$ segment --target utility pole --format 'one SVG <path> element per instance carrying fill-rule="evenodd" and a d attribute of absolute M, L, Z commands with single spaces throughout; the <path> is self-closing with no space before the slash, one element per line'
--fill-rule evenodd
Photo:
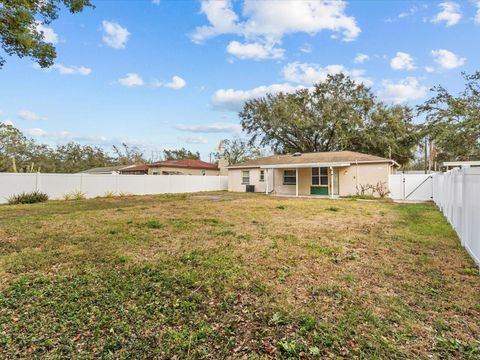
<path fill-rule="evenodd" d="M 424 147 L 424 168 L 425 174 L 427 174 L 427 170 L 428 152 L 428 140 L 425 136 Z"/>

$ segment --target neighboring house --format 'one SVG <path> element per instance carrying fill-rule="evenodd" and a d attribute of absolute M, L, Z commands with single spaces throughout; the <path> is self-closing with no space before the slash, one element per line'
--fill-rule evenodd
<path fill-rule="evenodd" d="M 132 165 L 127 166 L 125 165 L 116 165 L 118 166 L 101 167 L 93 168 L 79 172 L 79 173 L 90 174 L 119 174 L 121 170 L 123 170 L 132 166 Z"/>
<path fill-rule="evenodd" d="M 480 167 L 480 161 L 452 161 L 450 162 L 443 162 L 442 166 L 447 170 L 445 171 L 447 171 L 454 168 L 465 168 L 476 167 Z"/>
<path fill-rule="evenodd" d="M 218 176 L 220 173 L 220 169 L 214 164 L 209 163 L 199 160 L 193 160 L 190 159 L 186 160 L 174 160 L 154 162 L 154 163 L 148 165 L 148 175 L 201 175 Z"/>
<path fill-rule="evenodd" d="M 120 174 L 125 175 L 144 175 L 148 174 L 148 170 L 149 166 L 146 164 L 137 164 L 139 165 L 134 165 L 126 167 L 123 168 L 119 170 Z"/>
<path fill-rule="evenodd" d="M 355 195 L 362 185 L 375 185 L 381 182 L 388 186 L 389 174 L 395 174 L 400 165 L 391 159 L 350 151 L 333 152 L 297 153 L 290 155 L 275 155 L 228 166 L 228 190 L 238 192 L 247 191 L 247 185 L 253 185 L 250 191 L 290 195 L 319 195 L 342 196 Z"/>

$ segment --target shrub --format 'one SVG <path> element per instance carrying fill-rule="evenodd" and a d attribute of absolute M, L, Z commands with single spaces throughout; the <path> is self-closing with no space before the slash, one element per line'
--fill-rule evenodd
<path fill-rule="evenodd" d="M 63 196 L 63 199 L 68 201 L 69 200 L 82 200 L 86 198 L 84 193 L 78 190 L 79 191 L 73 191 L 69 193 L 65 193 Z"/>
<path fill-rule="evenodd" d="M 111 191 L 106 191 L 103 196 L 103 197 L 107 198 L 111 198 L 116 196 L 115 192 Z"/>
<path fill-rule="evenodd" d="M 34 192 L 27 193 L 25 192 L 20 194 L 14 195 L 8 198 L 8 204 L 14 205 L 15 204 L 29 204 L 47 201 L 48 199 L 48 195 L 39 191 L 32 191 Z"/>

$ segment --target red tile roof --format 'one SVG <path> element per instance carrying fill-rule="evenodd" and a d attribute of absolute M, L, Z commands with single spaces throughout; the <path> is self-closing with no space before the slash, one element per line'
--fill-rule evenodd
<path fill-rule="evenodd" d="M 198 169 L 213 170 L 219 170 L 217 165 L 209 163 L 199 160 L 185 159 L 187 160 L 178 160 L 160 161 L 149 164 L 149 167 L 161 167 L 165 166 L 167 167 L 188 168 Z"/>

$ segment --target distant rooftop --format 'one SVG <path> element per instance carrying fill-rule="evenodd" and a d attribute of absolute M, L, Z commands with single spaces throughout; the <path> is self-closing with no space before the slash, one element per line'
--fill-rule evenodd
<path fill-rule="evenodd" d="M 195 169 L 216 170 L 220 169 L 214 164 L 209 163 L 199 160 L 186 159 L 184 160 L 172 160 L 160 161 L 149 164 L 149 167 L 163 167 L 163 166 L 167 167 L 190 168 Z"/>

